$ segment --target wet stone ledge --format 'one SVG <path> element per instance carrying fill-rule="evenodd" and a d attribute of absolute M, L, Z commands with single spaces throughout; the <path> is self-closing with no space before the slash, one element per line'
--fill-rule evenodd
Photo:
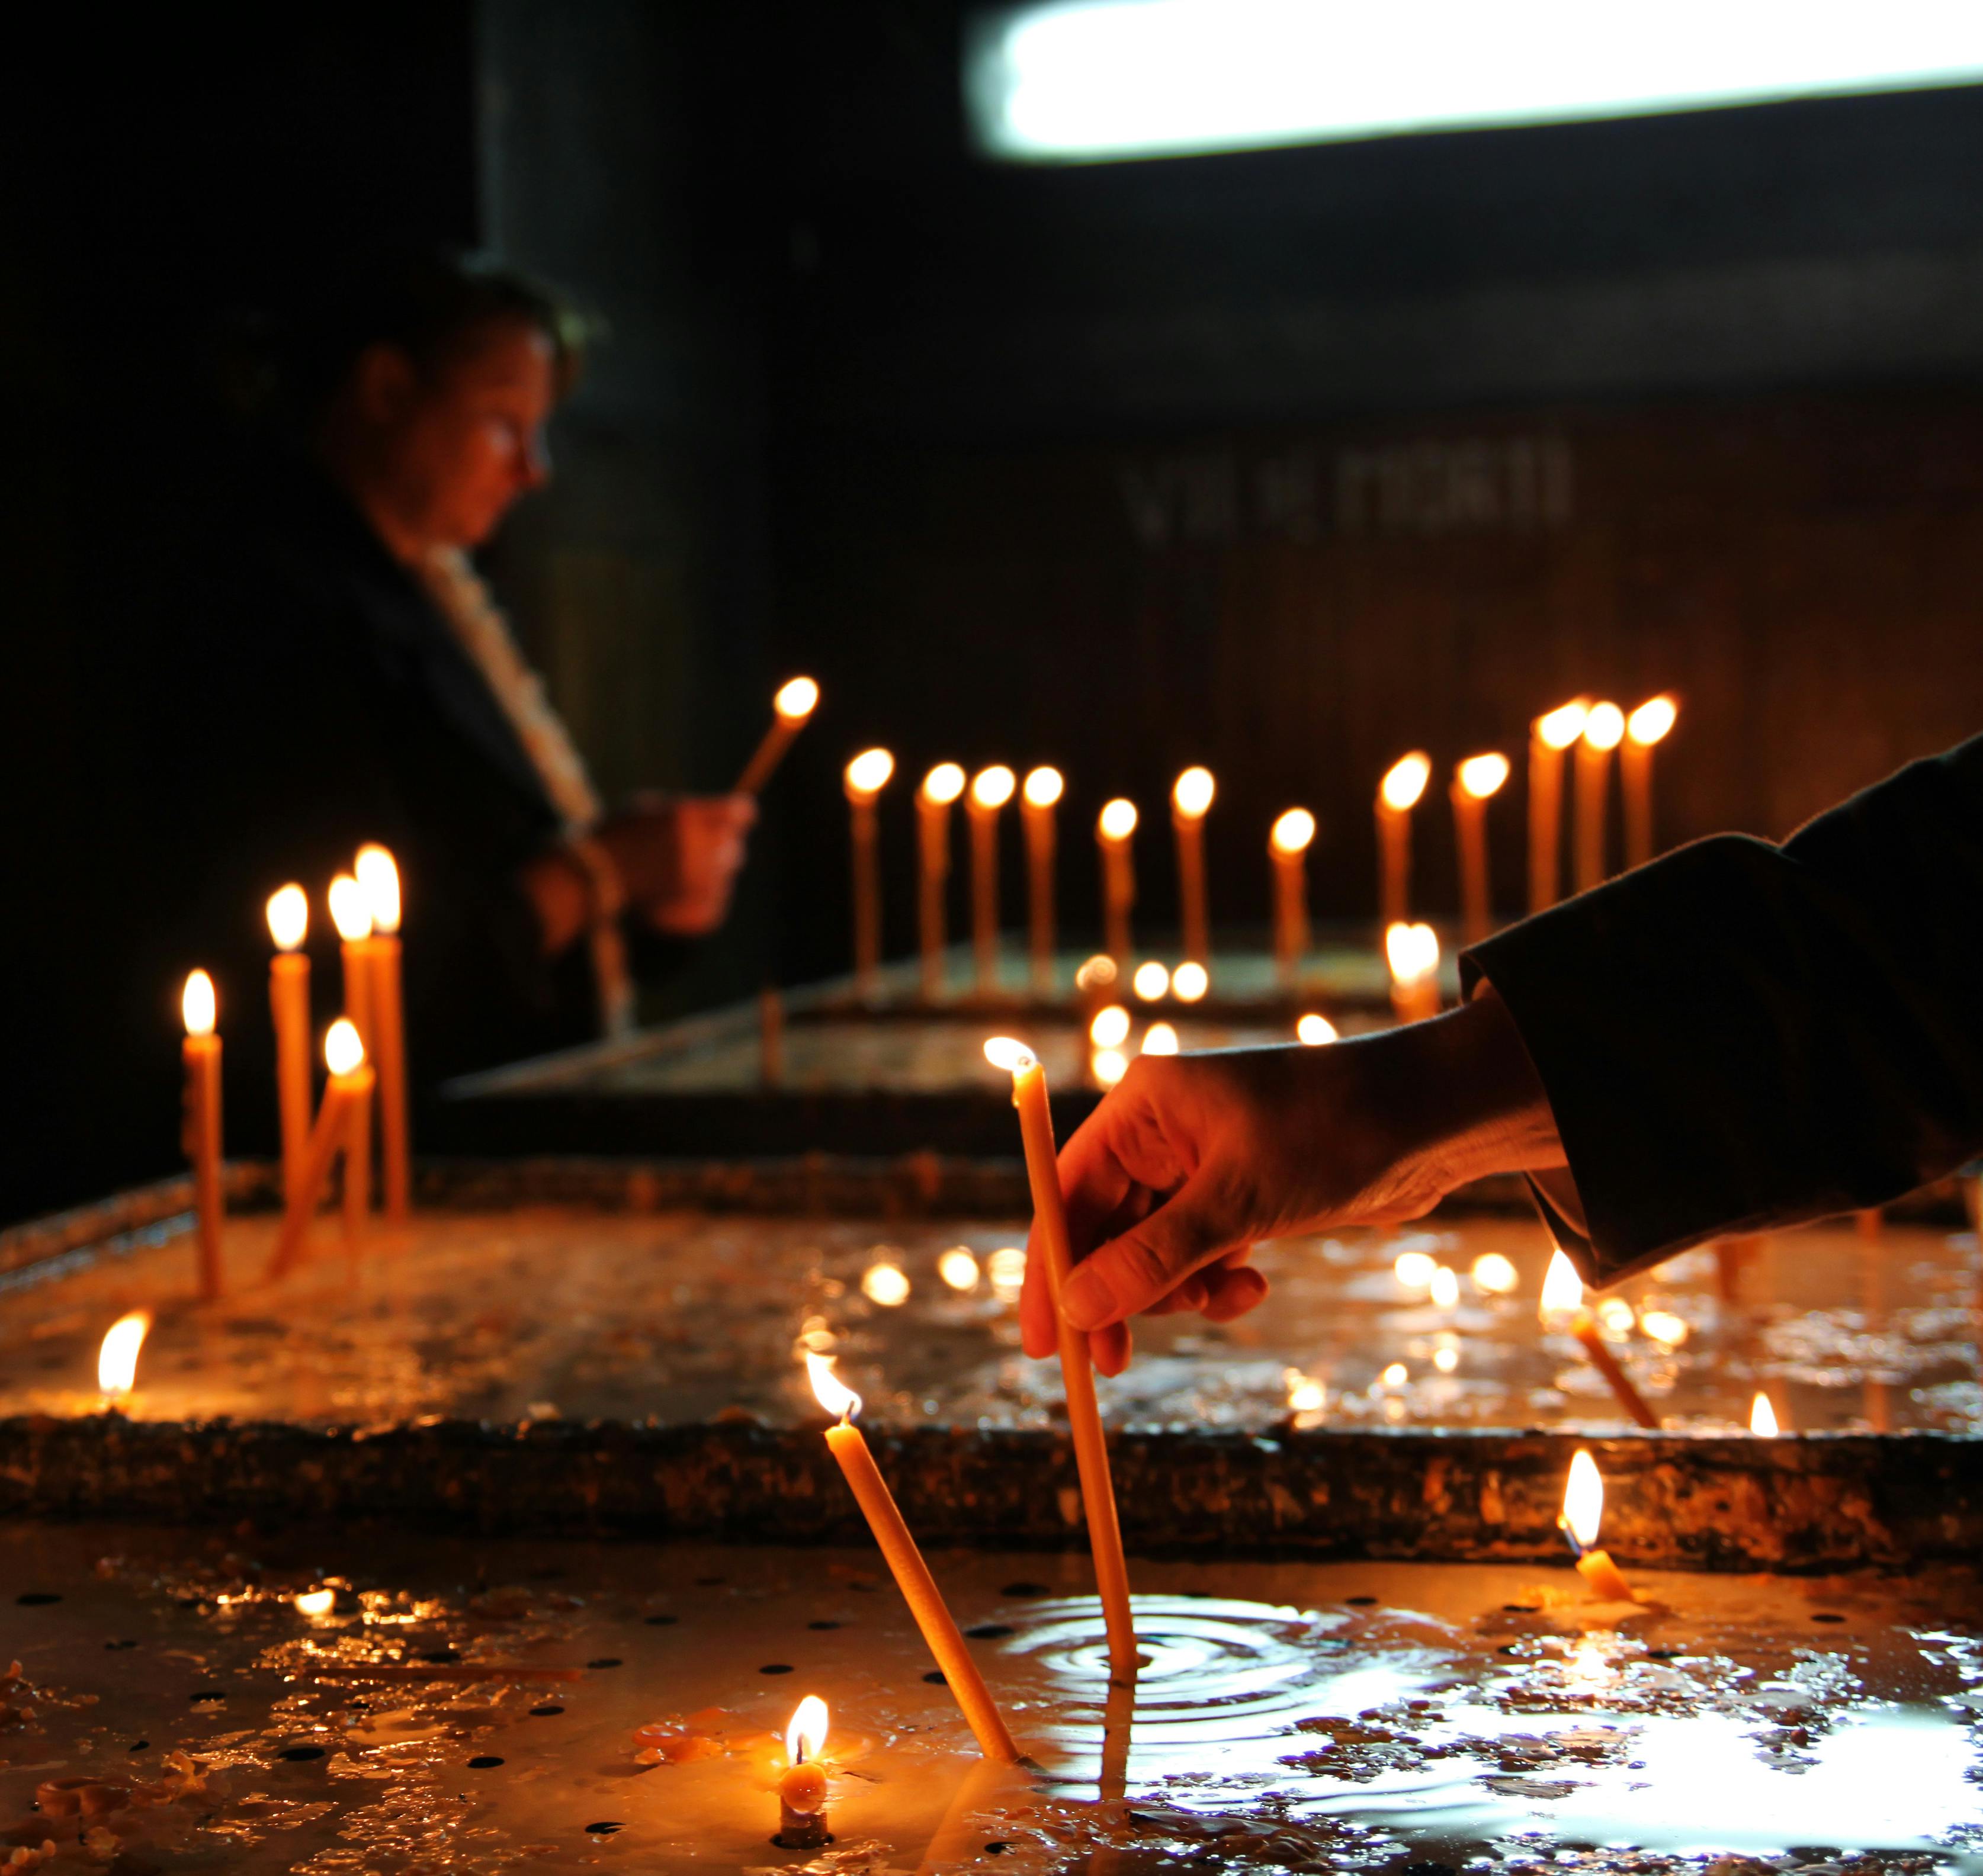
<path fill-rule="evenodd" d="M 1589 1445 L 1607 1482 L 1603 1543 L 1624 1565 L 1699 1570 L 1824 1571 L 1971 1560 L 1983 1549 L 1983 1439 L 1938 1434 L 1814 1435 L 1780 1440 L 1650 1434 L 1593 1440 L 1552 1433 L 1288 1430 L 1272 1437 L 1179 1433 L 1120 1434 L 1111 1444 L 1125 1539 L 1134 1552 L 1461 1561 L 1561 1560 L 1556 1518 L 1571 1453 Z M 866 1534 L 818 1430 L 721 1423 L 657 1428 L 550 1422 L 512 1427 L 449 1420 L 376 1430 L 317 1430 L 271 1424 L 140 1422 L 113 1414 L 0 1420 L 0 1516 L 197 1521 L 386 1523 L 438 1532 L 858 1544 Z M 927 1545 L 1060 1549 L 1082 1543 L 1072 1447 L 1055 1432 L 875 1429 L 868 1435 L 911 1527 Z"/>

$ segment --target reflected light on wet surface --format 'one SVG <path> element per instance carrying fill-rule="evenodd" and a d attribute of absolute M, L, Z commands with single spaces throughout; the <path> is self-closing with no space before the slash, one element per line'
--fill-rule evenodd
<path fill-rule="evenodd" d="M 871 1265 L 862 1277 L 861 1290 L 869 1300 L 881 1307 L 892 1308 L 905 1303 L 911 1292 L 910 1280 L 898 1266 L 884 1262 Z"/>
<path fill-rule="evenodd" d="M 1457 1306 L 1460 1297 L 1458 1274 L 1447 1266 L 1438 1265 L 1434 1269 L 1428 1282 L 1428 1299 L 1434 1306 L 1443 1309 L 1452 1309 Z"/>
<path fill-rule="evenodd" d="M 1488 1252 L 1474 1258 L 1470 1268 L 1471 1280 L 1481 1292 L 1496 1296 L 1510 1294 L 1517 1287 L 1520 1280 L 1519 1272 L 1511 1260 L 1499 1252 Z"/>
<path fill-rule="evenodd" d="M 986 1275 L 995 1296 L 1002 1301 L 1010 1303 L 1017 1300 L 1023 1285 L 1027 1259 L 1023 1247 L 1008 1247 L 994 1250 L 985 1260 Z"/>
<path fill-rule="evenodd" d="M 1409 1250 L 1398 1255 L 1393 1268 L 1398 1282 L 1410 1290 L 1424 1290 L 1430 1285 L 1439 1267 L 1436 1260 L 1423 1251 Z"/>

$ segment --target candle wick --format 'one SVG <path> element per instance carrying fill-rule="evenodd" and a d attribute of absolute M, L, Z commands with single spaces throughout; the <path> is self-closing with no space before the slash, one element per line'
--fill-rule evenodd
<path fill-rule="evenodd" d="M 1557 1524 L 1574 1557 L 1580 1561 L 1586 1554 L 1584 1547 L 1580 1543 L 1566 1516 L 1560 1516 Z"/>

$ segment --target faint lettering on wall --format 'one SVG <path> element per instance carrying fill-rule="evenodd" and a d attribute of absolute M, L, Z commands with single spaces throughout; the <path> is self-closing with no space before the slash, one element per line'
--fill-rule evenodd
<path fill-rule="evenodd" d="M 1408 442 L 1330 450 L 1300 445 L 1249 458 L 1232 449 L 1172 453 L 1125 462 L 1119 474 L 1122 493 L 1133 536 L 1144 548 L 1231 544 L 1248 538 L 1314 542 L 1330 536 L 1432 537 L 1460 533 L 1521 532 L 1567 526 L 1573 513 L 1573 464 L 1570 442 L 1557 436 Z"/>

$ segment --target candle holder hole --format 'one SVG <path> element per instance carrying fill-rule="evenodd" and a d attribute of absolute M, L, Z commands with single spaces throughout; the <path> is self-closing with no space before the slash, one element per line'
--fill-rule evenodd
<path fill-rule="evenodd" d="M 1838 1624 L 1844 1622 L 1846 1618 L 1843 1614 L 1834 1612 L 1814 1612 L 1811 1619 L 1816 1622 L 1828 1624 Z"/>
<path fill-rule="evenodd" d="M 818 1631 L 834 1631 L 841 1627 L 843 1624 L 837 1620 L 822 1619 L 809 1621 L 807 1627 L 811 1630 Z"/>
<path fill-rule="evenodd" d="M 565 1710 L 561 1704 L 547 1703 L 534 1707 L 529 1710 L 530 1717 L 554 1717 L 563 1714 Z"/>
<path fill-rule="evenodd" d="M 63 1599 L 59 1593 L 42 1591 L 29 1591 L 19 1594 L 15 1599 L 18 1607 L 42 1607 L 58 1603 Z"/>
<path fill-rule="evenodd" d="M 679 1617 L 671 1614 L 657 1614 L 649 1615 L 644 1619 L 647 1625 L 660 1627 L 674 1625 L 678 1622 Z"/>
<path fill-rule="evenodd" d="M 1366 1607 L 1376 1605 L 1379 1600 L 1375 1595 L 1361 1594 L 1348 1597 L 1343 1599 L 1346 1604 L 1353 1606 Z"/>
<path fill-rule="evenodd" d="M 968 1637 L 978 1639 L 993 1639 L 1009 1637 L 1015 1632 L 1010 1625 L 994 1622 L 988 1622 L 972 1626 L 963 1631 Z"/>
<path fill-rule="evenodd" d="M 130 1753 L 135 1754 L 148 1750 L 149 1746 L 149 1740 L 139 1740 L 131 1744 L 126 1750 Z"/>
<path fill-rule="evenodd" d="M 620 1657 L 600 1657 L 589 1660 L 585 1665 L 590 1670 L 607 1670 L 620 1667 L 623 1664 Z"/>
<path fill-rule="evenodd" d="M 470 1769 L 490 1769 L 501 1766 L 505 1762 L 503 1757 L 496 1755 L 485 1754 L 471 1757 L 466 1763 Z"/>
<path fill-rule="evenodd" d="M 277 1755 L 282 1760 L 293 1762 L 307 1762 L 324 1758 L 326 1749 L 317 1745 L 300 1744 L 282 1749 Z"/>
<path fill-rule="evenodd" d="M 763 1675 L 781 1675 L 794 1671 L 793 1667 L 790 1664 L 774 1663 L 761 1666 L 758 1671 Z"/>
<path fill-rule="evenodd" d="M 193 1691 L 189 1697 L 189 1704 L 216 1704 L 223 1703 L 227 1697 L 225 1690 L 203 1689 Z"/>
<path fill-rule="evenodd" d="M 603 1821 L 589 1824 L 584 1828 L 587 1834 L 607 1835 L 617 1834 L 625 1828 L 623 1822 L 617 1821 Z"/>
<path fill-rule="evenodd" d="M 925 1683 L 935 1685 L 948 1685 L 947 1677 L 941 1669 L 934 1669 L 923 1674 L 922 1678 Z"/>

